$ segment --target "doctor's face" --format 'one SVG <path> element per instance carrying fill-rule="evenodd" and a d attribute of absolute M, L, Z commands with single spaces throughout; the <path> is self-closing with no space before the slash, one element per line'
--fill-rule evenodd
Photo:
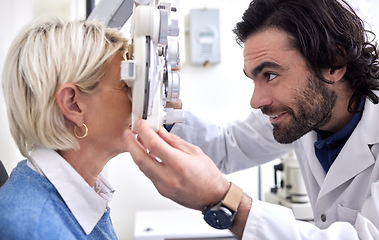
<path fill-rule="evenodd" d="M 262 111 L 263 114 L 269 116 L 270 121 L 274 128 L 273 133 L 276 140 L 281 143 L 291 143 L 310 131 L 321 127 L 327 123 L 331 118 L 332 110 L 336 102 L 336 94 L 326 83 L 316 77 L 309 71 L 305 61 L 301 54 L 289 44 L 289 36 L 283 31 L 276 29 L 268 29 L 253 34 L 246 39 L 244 50 L 244 70 L 246 75 L 250 78 L 254 80 L 254 92 L 251 101 L 251 106 Z"/>

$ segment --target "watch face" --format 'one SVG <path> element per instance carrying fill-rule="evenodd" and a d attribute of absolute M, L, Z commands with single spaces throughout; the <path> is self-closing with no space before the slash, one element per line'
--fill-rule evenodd
<path fill-rule="evenodd" d="M 225 209 L 221 209 L 215 210 L 210 209 L 204 213 L 204 218 L 207 223 L 211 226 L 218 229 L 226 229 L 230 227 L 232 221 L 231 220 L 232 213 L 226 213 L 225 210 L 229 212 L 229 211 Z"/>

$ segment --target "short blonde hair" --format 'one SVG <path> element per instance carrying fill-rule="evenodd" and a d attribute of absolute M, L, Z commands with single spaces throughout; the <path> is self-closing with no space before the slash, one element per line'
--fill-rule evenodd
<path fill-rule="evenodd" d="M 68 130 L 65 125 L 65 119 L 59 108 L 55 98 L 56 92 L 63 83 L 73 83 L 82 91 L 89 94 L 97 90 L 101 77 L 105 74 L 106 64 L 118 51 L 126 52 L 127 41 L 118 30 L 108 28 L 98 22 L 82 21 L 66 21 L 53 17 L 44 17 L 35 20 L 26 26 L 17 36 L 13 42 L 7 55 L 3 71 L 2 83 L 11 133 L 22 155 L 28 157 L 32 149 L 36 146 L 43 146 L 54 150 L 75 149 L 79 148 L 78 142 Z"/>

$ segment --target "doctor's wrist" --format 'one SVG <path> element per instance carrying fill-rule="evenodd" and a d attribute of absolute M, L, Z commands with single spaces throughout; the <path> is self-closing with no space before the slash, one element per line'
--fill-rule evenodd
<path fill-rule="evenodd" d="M 233 222 L 233 223 L 229 229 L 235 236 L 238 239 L 242 239 L 243 234 L 245 227 L 253 201 L 252 198 L 245 193 L 244 192 L 237 212 L 237 213 Z"/>
<path fill-rule="evenodd" d="M 238 212 L 239 207 L 244 196 L 243 190 L 237 185 L 230 181 L 228 189 L 222 200 L 215 204 L 211 204 L 204 209 L 203 213 L 205 221 L 211 226 L 217 229 L 226 229 L 231 227 Z"/>

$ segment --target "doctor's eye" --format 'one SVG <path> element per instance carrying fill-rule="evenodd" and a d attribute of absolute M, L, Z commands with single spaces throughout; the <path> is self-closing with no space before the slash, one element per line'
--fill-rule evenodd
<path fill-rule="evenodd" d="M 266 73 L 264 74 L 267 79 L 268 83 L 269 82 L 275 79 L 278 75 L 273 73 Z"/>

